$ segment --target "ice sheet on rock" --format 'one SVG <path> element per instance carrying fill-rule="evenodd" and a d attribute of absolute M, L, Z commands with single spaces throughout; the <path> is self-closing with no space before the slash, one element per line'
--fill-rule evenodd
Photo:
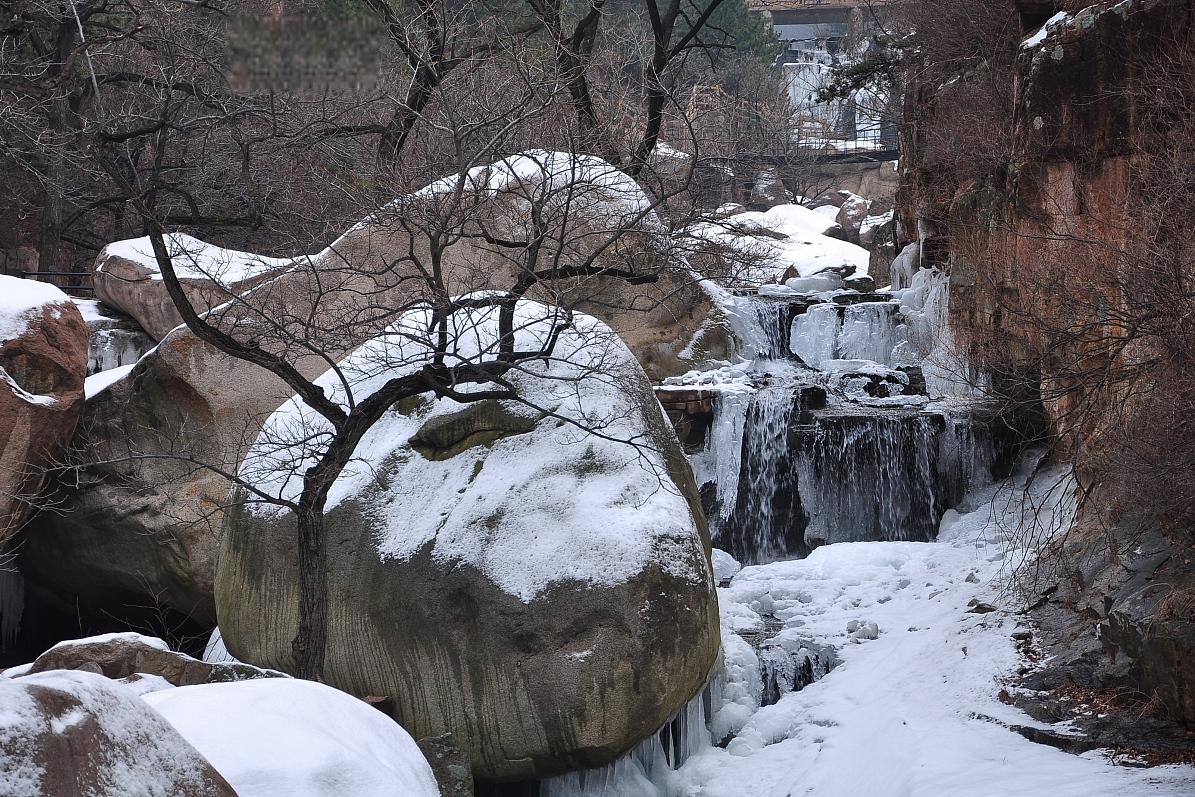
<path fill-rule="evenodd" d="M 795 318 L 790 329 L 790 350 L 807 365 L 813 368 L 820 368 L 823 362 L 838 358 L 838 341 L 841 324 L 840 315 L 842 308 L 834 303 L 813 305 Z"/>
<path fill-rule="evenodd" d="M 382 558 L 404 560 L 430 546 L 439 561 L 460 561 L 477 567 L 502 589 L 528 602 L 553 583 L 569 580 L 606 585 L 622 583 L 653 563 L 685 580 L 709 578 L 690 554 L 697 530 L 687 503 L 666 475 L 663 456 L 654 443 L 652 423 L 668 423 L 658 402 L 638 407 L 638 399 L 651 390 L 632 354 L 610 329 L 595 319 L 575 312 L 570 327 L 559 336 L 551 361 L 529 360 L 508 375 L 525 404 L 505 403 L 507 410 L 535 419 L 550 411 L 561 421 L 543 420 L 529 433 L 503 437 L 476 454 L 471 450 L 441 461 L 426 460 L 410 446 L 411 437 L 429 420 L 461 411 L 464 406 L 448 399 L 428 400 L 408 414 L 392 409 L 365 434 L 347 468 L 330 490 L 328 510 L 378 484 L 377 470 L 419 461 L 368 498 L 378 509 L 378 553 Z M 296 439 L 321 444 L 328 424 L 295 398 L 272 414 L 242 466 L 241 475 L 269 493 L 291 500 L 301 492 L 302 476 L 315 454 L 295 448 Z M 351 354 L 339 366 L 359 402 L 389 380 L 416 371 L 429 359 L 429 312 L 417 310 L 405 314 L 390 330 Z M 490 307 L 460 311 L 455 317 L 447 363 L 492 361 L 498 346 L 497 309 Z M 537 351 L 558 322 L 561 310 L 524 300 L 515 312 L 516 350 Z M 316 380 L 335 401 L 346 401 L 342 382 L 332 370 Z M 267 505 L 255 505 L 252 511 L 268 514 L 277 510 Z"/>
<path fill-rule="evenodd" d="M 904 341 L 904 328 L 899 316 L 898 306 L 891 302 L 866 302 L 848 305 L 844 310 L 841 329 L 839 333 L 838 352 L 839 359 L 867 360 L 884 365 L 894 365 L 894 353 Z"/>
<path fill-rule="evenodd" d="M 814 304 L 794 319 L 790 329 L 790 350 L 811 367 L 829 371 L 828 364 L 838 360 L 865 360 L 885 365 L 910 364 L 913 359 L 907 352 L 907 331 L 899 307 L 894 301 L 853 303 L 844 307 L 834 303 Z"/>
<path fill-rule="evenodd" d="M 949 276 L 936 269 L 920 269 L 911 274 L 909 286 L 895 294 L 899 302 L 901 315 L 905 320 L 905 339 L 897 345 L 894 357 L 902 363 L 920 362 L 930 397 L 982 397 L 988 393 L 987 380 L 973 370 L 959 347 L 949 323 Z"/>
<path fill-rule="evenodd" d="M 181 279 L 210 279 L 227 288 L 248 279 L 284 269 L 294 261 L 290 258 L 276 258 L 222 248 L 182 233 L 169 233 L 164 238 L 175 274 Z M 149 236 L 107 244 L 97 259 L 97 271 L 103 271 L 106 257 L 114 256 L 137 263 L 151 273 L 151 279 L 162 279 Z"/>
<path fill-rule="evenodd" d="M 234 788 L 240 797 L 361 797 L 440 797 L 431 768 L 409 733 L 382 712 L 350 695 L 322 684 L 294 679 L 261 679 L 183 687 L 150 693 L 142 698 L 192 744 Z"/>

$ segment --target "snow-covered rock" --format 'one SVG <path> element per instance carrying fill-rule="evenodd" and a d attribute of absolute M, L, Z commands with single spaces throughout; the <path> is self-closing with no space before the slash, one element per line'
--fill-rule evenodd
<path fill-rule="evenodd" d="M 428 396 L 393 409 L 366 434 L 328 499 L 330 625 L 325 670 L 328 682 L 360 695 L 392 695 L 400 722 L 421 738 L 452 731 L 470 755 L 476 776 L 485 779 L 540 777 L 586 765 L 601 766 L 659 728 L 701 688 L 717 655 L 718 633 L 706 529 L 695 484 L 673 432 L 632 353 L 602 322 L 576 313 L 548 363 L 532 360 L 510 375 L 522 403 L 490 401 L 466 405 Z M 221 631 L 229 652 L 242 661 L 289 670 L 298 609 L 297 580 L 283 575 L 297 567 L 293 515 L 255 504 L 227 513 L 216 592 Z M 241 469 L 241 476 L 265 492 L 290 499 L 299 490 L 306 461 L 295 461 L 294 435 L 318 434 L 326 426 L 296 398 L 274 413 Z M 415 311 L 341 363 L 357 401 L 426 360 L 427 312 Z M 497 340 L 495 309 L 472 310 L 449 358 L 482 362 L 493 357 Z M 525 300 L 516 311 L 517 350 L 534 350 L 549 334 L 553 309 Z M 331 371 L 318 382 L 339 401 L 346 401 L 344 389 Z"/>
<path fill-rule="evenodd" d="M 102 674 L 113 679 L 125 679 L 135 675 L 154 676 L 163 680 L 167 686 L 182 686 L 284 676 L 280 672 L 264 670 L 234 661 L 213 663 L 196 659 L 180 652 L 173 651 L 160 639 L 130 632 L 109 634 L 61 642 L 39 656 L 28 669 L 29 674 L 53 670 L 85 670 Z"/>
<path fill-rule="evenodd" d="M 711 259 L 711 265 L 702 271 L 725 285 L 758 287 L 770 283 L 777 283 L 792 277 L 805 277 L 832 270 L 842 276 L 867 274 L 870 255 L 862 247 L 826 235 L 836 223 L 824 214 L 795 204 L 773 206 L 769 211 L 741 213 L 720 221 L 702 223 L 686 231 L 692 252 Z"/>
<path fill-rule="evenodd" d="M 130 315 L 154 340 L 159 341 L 183 321 L 169 296 L 149 239 L 143 237 L 108 244 L 97 257 L 94 279 L 96 296 L 104 302 Z M 166 243 L 176 275 L 190 303 L 201 314 L 225 302 L 277 274 L 291 263 L 289 259 L 265 257 L 215 246 L 185 234 L 175 233 L 166 236 Z"/>
<path fill-rule="evenodd" d="M 265 680 L 191 686 L 149 693 L 142 699 L 205 757 L 242 797 L 439 797 L 440 793 L 430 766 L 409 733 L 382 712 L 336 689 L 314 682 L 285 679 Z"/>
<path fill-rule="evenodd" d="M 586 302 L 617 319 L 617 329 L 656 377 L 690 370 L 691 362 L 720 347 L 717 323 L 706 326 L 708 299 L 686 274 L 671 278 L 671 250 L 644 192 L 622 172 L 596 158 L 532 151 L 443 180 L 377 211 L 319 253 L 299 260 L 241 298 L 257 309 L 258 322 L 239 305 L 228 306 L 208 317 L 276 352 L 285 348 L 271 330 L 277 319 L 301 319 L 325 355 L 340 359 L 394 320 L 383 309 L 409 306 L 425 296 L 426 284 L 404 258 L 409 256 L 426 266 L 430 257 L 426 229 L 484 222 L 496 236 L 515 239 L 526 231 L 531 203 L 543 208 L 552 234 L 569 242 L 559 253 L 544 251 L 543 262 L 570 264 L 600 252 L 599 263 L 665 271 L 662 281 L 646 287 L 590 278 L 557 284 L 562 300 Z M 218 473 L 169 458 L 179 454 L 232 473 L 263 420 L 291 396 L 294 390 L 258 366 L 222 355 L 180 326 L 119 379 L 95 378 L 83 420 L 89 431 L 82 457 L 91 462 L 66 498 L 66 511 L 38 518 L 38 539 L 25 550 L 25 568 L 67 600 L 101 607 L 114 593 L 141 595 L 215 626 L 212 580 L 223 506 L 231 485 Z M 453 293 L 512 286 L 510 251 L 469 234 L 449 247 L 438 262 L 446 284 Z M 259 262 L 269 271 L 277 262 L 196 246 L 197 263 L 215 274 L 224 265 L 237 268 L 224 275 L 257 279 Z M 314 378 L 327 369 L 327 360 L 292 340 L 285 354 L 305 376 Z M 608 247 L 611 221 L 638 220 L 636 233 Z M 140 255 L 138 285 L 147 290 L 163 284 Z M 622 311 L 638 297 L 640 301 L 629 313 Z M 128 459 L 130 449 L 147 457 Z M 694 335 L 705 336 L 690 348 Z"/>
<path fill-rule="evenodd" d="M 82 404 L 87 360 L 87 332 L 80 313 L 62 290 L 44 283 L 0 275 L 0 543 L 12 535 L 25 521 L 42 485 L 45 469 L 59 457 L 75 430 Z"/>
<path fill-rule="evenodd" d="M 860 238 L 860 232 L 863 221 L 868 217 L 873 201 L 847 191 L 838 192 L 843 196 L 843 202 L 836 217 L 837 223 L 845 230 L 853 241 L 858 242 Z"/>
<path fill-rule="evenodd" d="M 732 555 L 720 549 L 714 548 L 711 553 L 711 559 L 715 580 L 721 583 L 730 580 L 737 573 L 741 570 L 742 566 Z"/>
<path fill-rule="evenodd" d="M 0 795 L 14 797 L 239 797 L 225 779 L 160 715 L 144 703 L 131 688 L 93 673 L 54 671 L 0 680 Z"/>

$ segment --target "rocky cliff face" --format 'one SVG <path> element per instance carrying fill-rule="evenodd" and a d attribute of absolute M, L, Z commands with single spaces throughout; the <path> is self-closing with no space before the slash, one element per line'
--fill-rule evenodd
<path fill-rule="evenodd" d="M 1172 457 L 1184 449 L 1181 412 L 1161 405 L 1181 405 L 1184 350 L 1175 342 L 1186 330 L 1176 311 L 1191 272 L 1191 165 L 1195 142 L 1188 111 L 1195 82 L 1195 10 L 1189 2 L 1159 0 L 1094 3 L 1053 19 L 1037 31 L 1040 14 L 1021 14 L 1026 30 L 1011 73 L 1015 106 L 1010 138 L 998 157 L 971 172 L 947 173 L 927 151 L 936 127 L 946 128 L 967 85 L 985 80 L 986 63 L 940 85 L 912 85 L 909 94 L 905 152 L 898 215 L 905 240 L 921 242 L 921 266 L 950 274 L 952 322 L 972 359 L 993 374 L 1010 399 L 1045 416 L 1055 458 L 1072 460 L 1085 494 L 1066 545 L 1045 546 L 1042 559 L 1052 573 L 1035 586 L 1046 593 L 1037 603 L 1063 661 L 1085 661 L 1078 677 L 1085 688 L 1125 690 L 1172 720 L 1195 723 L 1195 678 L 1183 663 L 1195 656 L 1195 602 L 1190 598 L 1192 534 L 1189 517 L 1150 496 L 1182 490 L 1182 469 L 1158 467 L 1156 478 L 1144 479 L 1150 465 L 1136 464 L 1134 447 Z"/>

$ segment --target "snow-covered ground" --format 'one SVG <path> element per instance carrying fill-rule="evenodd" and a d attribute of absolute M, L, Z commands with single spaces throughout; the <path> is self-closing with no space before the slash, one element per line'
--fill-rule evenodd
<path fill-rule="evenodd" d="M 1027 741 L 1006 725 L 1040 725 L 996 697 L 1023 663 L 1010 635 L 1023 624 L 1003 586 L 1018 553 L 1008 537 L 1027 509 L 1048 527 L 1067 512 L 1058 482 L 1066 475 L 1054 470 L 1038 476 L 1025 491 L 1023 479 L 988 487 L 943 520 L 940 539 L 933 543 L 864 542 L 823 546 L 806 559 L 744 568 L 719 595 L 727 637 L 727 679 L 713 717 L 715 730 L 738 729 L 726 749 L 710 746 L 688 759 L 679 772 L 680 788 L 670 790 L 685 797 L 855 797 L 1020 797 L 1184 795 L 1195 794 L 1195 768 L 1130 769 L 1109 764 L 1098 752 L 1077 756 Z M 832 647 L 841 663 L 821 680 L 762 709 L 749 705 L 760 688 L 756 655 L 732 633 L 762 629 L 766 615 L 784 624 L 774 644 Z M 995 612 L 970 612 L 972 600 L 991 605 Z M 878 627 L 878 637 L 869 640 L 869 623 Z"/>

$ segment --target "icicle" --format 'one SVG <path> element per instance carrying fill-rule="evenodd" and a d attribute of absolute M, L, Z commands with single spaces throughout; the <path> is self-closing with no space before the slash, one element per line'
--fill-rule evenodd
<path fill-rule="evenodd" d="M 832 651 L 813 650 L 797 642 L 776 640 L 762 647 L 758 654 L 763 688 L 760 705 L 764 706 L 776 704 L 785 694 L 801 690 L 825 676 L 837 663 L 837 658 Z"/>
<path fill-rule="evenodd" d="M 727 518 L 733 510 L 737 501 L 743 444 L 744 427 L 751 394 L 746 392 L 722 391 L 716 396 L 714 417 L 703 454 L 703 472 L 710 475 L 716 486 L 716 498 L 721 519 Z"/>
<path fill-rule="evenodd" d="M 570 773 L 541 781 L 539 797 L 680 797 L 675 771 L 690 758 L 713 745 L 706 719 L 705 705 L 708 698 L 704 690 L 687 703 L 669 723 L 611 764 L 601 768 Z"/>
<path fill-rule="evenodd" d="M 152 339 L 143 332 L 123 329 L 98 329 L 92 331 L 89 338 L 88 364 L 87 371 L 88 375 L 134 363 L 154 345 Z"/>

